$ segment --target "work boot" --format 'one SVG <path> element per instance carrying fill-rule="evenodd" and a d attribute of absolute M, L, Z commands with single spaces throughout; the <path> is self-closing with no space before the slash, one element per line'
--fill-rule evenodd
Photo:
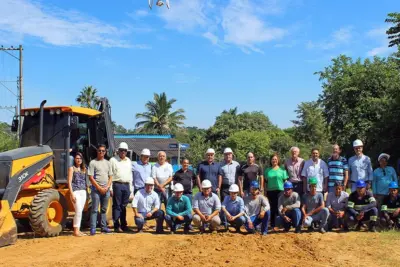
<path fill-rule="evenodd" d="M 114 232 L 119 233 L 123 233 L 124 231 L 120 228 L 116 228 L 115 227 Z"/>
<path fill-rule="evenodd" d="M 370 222 L 369 229 L 370 232 L 377 232 L 375 222 Z"/>

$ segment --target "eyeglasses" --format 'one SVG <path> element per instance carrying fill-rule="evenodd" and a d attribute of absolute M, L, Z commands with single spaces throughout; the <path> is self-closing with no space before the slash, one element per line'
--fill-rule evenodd
<path fill-rule="evenodd" d="M 105 150 L 98 150 L 99 153 L 105 153 Z"/>

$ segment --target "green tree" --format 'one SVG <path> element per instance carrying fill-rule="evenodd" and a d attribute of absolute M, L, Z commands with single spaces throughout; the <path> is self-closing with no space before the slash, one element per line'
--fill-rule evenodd
<path fill-rule="evenodd" d="M 4 122 L 0 122 L 0 152 L 2 152 L 14 149 L 18 147 L 18 140 L 16 135 L 10 131 L 10 128 L 11 126 Z"/>
<path fill-rule="evenodd" d="M 135 127 L 141 132 L 164 134 L 170 133 L 175 130 L 179 127 L 183 125 L 183 121 L 186 119 L 183 109 L 178 109 L 175 111 L 171 111 L 173 105 L 177 100 L 173 98 L 168 100 L 165 92 L 160 94 L 154 93 L 154 101 L 148 101 L 145 105 L 147 111 L 143 113 L 136 113 L 136 119 L 144 119 L 136 123 Z"/>
<path fill-rule="evenodd" d="M 192 136 L 190 142 L 189 141 L 190 146 L 188 150 L 185 153 L 185 157 L 186 157 L 190 160 L 191 164 L 195 167 L 197 167 L 199 163 L 205 159 L 205 154 L 206 150 L 210 147 L 210 142 L 206 140 L 204 135 L 197 133 Z"/>
<path fill-rule="evenodd" d="M 114 121 L 112 122 L 113 126 L 115 135 L 116 134 L 133 134 L 137 132 L 133 129 L 128 129 L 123 126 L 118 124 Z"/>
<path fill-rule="evenodd" d="M 400 44 L 400 13 L 395 12 L 393 13 L 389 13 L 387 18 L 386 18 L 385 22 L 393 24 L 395 24 L 389 28 L 386 32 L 390 41 L 389 43 L 389 47 L 395 46 L 395 45 L 399 46 Z"/>
<path fill-rule="evenodd" d="M 293 120 L 294 128 L 294 134 L 296 141 L 308 143 L 314 146 L 323 144 L 328 141 L 329 136 L 328 129 L 327 125 L 323 116 L 323 111 L 318 102 L 314 101 L 310 102 L 304 102 L 300 103 L 295 111 L 297 114 L 297 120 Z"/>
<path fill-rule="evenodd" d="M 76 101 L 83 107 L 94 109 L 96 109 L 97 105 L 100 103 L 100 100 L 98 96 L 97 95 L 97 89 L 92 86 L 85 86 L 81 91 L 79 95 L 77 96 Z"/>

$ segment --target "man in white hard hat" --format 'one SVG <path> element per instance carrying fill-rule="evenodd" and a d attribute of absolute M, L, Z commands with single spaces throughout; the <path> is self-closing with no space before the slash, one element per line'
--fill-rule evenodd
<path fill-rule="evenodd" d="M 231 185 L 239 183 L 238 182 L 238 178 L 240 171 L 240 165 L 237 161 L 233 160 L 233 152 L 231 148 L 228 147 L 224 149 L 224 160 L 221 166 L 221 169 L 222 183 L 220 186 L 219 184 L 221 201 L 224 201 L 225 197 L 230 195 L 229 189 Z"/>
<path fill-rule="evenodd" d="M 192 209 L 191 202 L 188 197 L 184 195 L 184 188 L 182 184 L 178 183 L 174 185 L 174 195 L 168 201 L 166 209 L 166 214 L 165 218 L 166 222 L 170 228 L 171 233 L 175 233 L 177 229 L 179 229 L 182 223 L 184 225 L 184 234 L 189 233 L 189 227 L 191 223 L 192 219 Z"/>
<path fill-rule="evenodd" d="M 134 198 L 132 202 L 132 206 L 135 219 L 135 223 L 139 232 L 143 232 L 142 231 L 145 221 L 155 219 L 156 221 L 156 233 L 163 233 L 163 229 L 164 213 L 160 208 L 160 200 L 157 193 L 153 192 L 154 184 L 154 180 L 151 176 L 145 180 L 145 188 L 140 190 L 136 193 Z"/>
<path fill-rule="evenodd" d="M 224 200 L 222 204 L 222 212 L 226 215 L 221 218 L 226 231 L 228 228 L 228 223 L 235 228 L 236 232 L 240 232 L 240 227 L 246 223 L 244 202 L 242 198 L 238 196 L 239 188 L 237 184 L 232 184 L 229 189 L 230 196 L 225 196 Z"/>
<path fill-rule="evenodd" d="M 364 181 L 367 185 L 367 190 L 371 189 L 371 183 L 373 179 L 373 171 L 371 161 L 369 157 L 363 154 L 363 142 L 358 139 L 353 142 L 353 147 L 356 154 L 350 158 L 348 162 L 350 174 L 350 178 L 351 190 L 353 192 L 357 190 L 356 181 L 360 180 Z"/>
<path fill-rule="evenodd" d="M 222 181 L 221 171 L 221 167 L 220 163 L 215 162 L 214 159 L 215 154 L 215 150 L 211 148 L 209 148 L 206 152 L 206 160 L 202 162 L 198 165 L 197 174 L 197 183 L 200 190 L 201 192 L 202 188 L 202 184 L 201 186 L 202 181 L 206 179 L 210 181 L 212 185 L 212 192 L 216 194 L 220 193 L 220 189 Z"/>
<path fill-rule="evenodd" d="M 139 190 L 144 188 L 145 186 L 145 181 L 148 177 L 152 177 L 151 176 L 152 167 L 149 161 L 151 154 L 149 149 L 145 148 L 141 151 L 140 159 L 137 162 L 133 162 L 132 166 L 133 178 L 134 194 L 136 194 Z"/>
<path fill-rule="evenodd" d="M 113 200 L 112 213 L 114 225 L 114 231 L 120 233 L 125 231 L 129 231 L 127 226 L 126 213 L 126 207 L 129 202 L 133 200 L 133 183 L 132 164 L 131 160 L 127 156 L 128 146 L 126 142 L 121 142 L 118 148 L 118 155 L 117 155 L 110 159 L 110 162 L 113 174 L 112 193 Z"/>
<path fill-rule="evenodd" d="M 212 193 L 212 183 L 208 180 L 203 180 L 201 184 L 202 191 L 197 193 L 194 198 L 193 203 L 193 209 L 195 213 L 193 217 L 193 222 L 195 226 L 199 228 L 201 233 L 204 233 L 208 226 L 212 232 L 216 232 L 217 228 L 221 223 L 219 215 L 221 208 L 221 203 L 216 193 Z"/>

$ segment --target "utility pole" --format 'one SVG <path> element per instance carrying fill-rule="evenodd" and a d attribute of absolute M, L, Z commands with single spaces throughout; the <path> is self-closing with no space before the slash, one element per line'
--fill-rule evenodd
<path fill-rule="evenodd" d="M 19 116 L 19 131 L 18 136 L 20 136 L 22 130 L 23 118 L 21 110 L 22 110 L 24 103 L 24 99 L 23 94 L 24 96 L 23 83 L 23 48 L 20 44 L 18 48 L 12 46 L 10 47 L 6 47 L 0 46 L 0 51 L 3 51 L 19 61 L 19 75 L 17 83 L 18 90 L 17 97 L 18 109 L 18 113 L 16 112 L 15 116 Z M 19 57 L 17 57 L 13 54 L 7 51 L 19 51 Z M 6 87 L 7 91 L 8 90 L 15 95 L 15 93 L 10 90 L 10 89 Z"/>

